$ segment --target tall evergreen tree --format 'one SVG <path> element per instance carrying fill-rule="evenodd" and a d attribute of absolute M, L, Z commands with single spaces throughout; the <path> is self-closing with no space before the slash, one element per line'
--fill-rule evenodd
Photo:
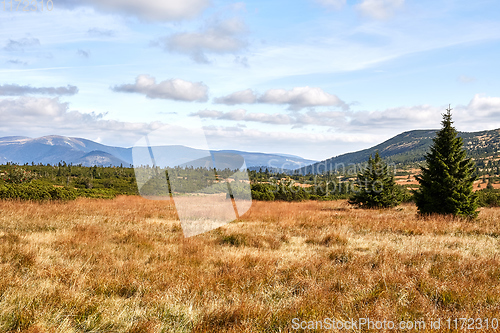
<path fill-rule="evenodd" d="M 368 162 L 367 167 L 357 174 L 358 180 L 358 191 L 350 198 L 349 203 L 365 208 L 384 208 L 393 207 L 399 205 L 402 199 L 402 195 L 395 182 L 393 173 L 383 161 L 378 152 L 376 152 L 375 157 L 370 156 Z"/>
<path fill-rule="evenodd" d="M 477 179 L 474 163 L 470 158 L 466 158 L 466 152 L 463 146 L 463 139 L 457 136 L 458 133 L 452 125 L 452 120 L 451 107 L 449 107 L 443 115 L 442 129 L 438 131 L 429 152 L 426 155 L 426 166 L 421 167 L 421 174 L 415 177 L 420 184 L 420 188 L 414 194 L 415 201 L 420 214 L 449 214 L 466 217 L 476 217 L 478 213 L 477 209 L 476 196 L 473 191 L 473 182 Z"/>

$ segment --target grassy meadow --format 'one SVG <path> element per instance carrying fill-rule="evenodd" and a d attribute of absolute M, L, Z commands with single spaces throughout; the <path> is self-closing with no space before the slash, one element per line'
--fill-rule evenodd
<path fill-rule="evenodd" d="M 500 208 L 482 208 L 478 220 L 471 221 L 442 217 L 421 218 L 417 216 L 415 205 L 407 204 L 388 210 L 365 210 L 352 208 L 344 201 L 254 202 L 252 208 L 239 220 L 207 233 L 185 239 L 175 211 L 167 201 L 151 201 L 135 196 L 120 196 L 113 200 L 80 198 L 71 202 L 41 202 L 0 201 L 0 332 L 293 332 L 292 319 L 298 317 L 302 321 L 359 318 L 400 321 L 458 318 L 500 318 Z"/>

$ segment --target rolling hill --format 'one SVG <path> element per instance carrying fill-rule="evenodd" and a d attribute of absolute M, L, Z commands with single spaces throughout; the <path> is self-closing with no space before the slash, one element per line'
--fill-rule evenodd
<path fill-rule="evenodd" d="M 354 164 L 366 162 L 370 155 L 374 155 L 378 151 L 382 158 L 388 163 L 394 163 L 400 166 L 405 166 L 414 165 L 424 160 L 426 153 L 430 147 L 436 134 L 437 130 L 415 130 L 402 133 L 382 143 L 370 148 L 333 157 L 329 159 L 315 163 L 297 170 L 300 174 L 315 173 L 321 173 L 327 170 L 333 171 L 343 167 L 347 168 L 350 164 Z M 500 155 L 500 129 L 476 132 L 459 132 L 459 136 L 463 138 L 465 147 L 468 153 L 468 156 L 478 160 Z"/>

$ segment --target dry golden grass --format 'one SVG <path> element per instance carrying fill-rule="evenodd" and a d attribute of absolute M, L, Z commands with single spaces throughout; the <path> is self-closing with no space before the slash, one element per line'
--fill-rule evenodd
<path fill-rule="evenodd" d="M 477 222 L 444 217 L 418 218 L 414 206 L 406 205 L 390 210 L 362 210 L 350 208 L 345 201 L 330 202 L 274 203 L 254 202 L 250 211 L 237 221 L 211 232 L 185 239 L 175 213 L 167 201 L 149 201 L 139 197 L 119 197 L 114 200 L 81 199 L 66 203 L 0 202 L 0 332 L 292 332 L 292 319 L 321 320 L 326 317 L 340 319 L 368 317 L 374 320 L 406 320 L 465 317 L 499 318 L 500 293 L 500 209 L 482 209 Z"/>

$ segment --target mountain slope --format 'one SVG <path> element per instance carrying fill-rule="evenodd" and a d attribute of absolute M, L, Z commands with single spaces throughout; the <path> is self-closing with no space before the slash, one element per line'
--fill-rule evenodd
<path fill-rule="evenodd" d="M 252 168 L 263 167 L 287 169 L 293 170 L 303 166 L 309 165 L 317 161 L 305 159 L 297 156 L 285 154 L 277 154 L 255 153 L 246 152 L 231 150 L 221 150 L 216 153 L 227 154 L 237 154 L 243 157 L 248 168 Z M 264 164 L 261 162 L 268 162 Z"/>
<path fill-rule="evenodd" d="M 344 168 L 348 168 L 350 164 L 363 163 L 367 161 L 370 155 L 374 155 L 377 151 L 386 162 L 401 165 L 410 165 L 424 160 L 426 153 L 432 144 L 437 130 L 415 130 L 402 133 L 382 143 L 370 148 L 333 157 L 329 159 L 309 165 L 298 170 L 301 174 L 308 173 L 321 173 L 327 170 L 335 171 Z M 459 136 L 463 138 L 465 147 L 469 157 L 476 159 L 482 159 L 491 156 L 496 156 L 500 151 L 500 129 L 495 130 L 475 132 L 459 132 Z"/>
<path fill-rule="evenodd" d="M 73 164 L 77 165 L 81 164 L 82 166 L 86 166 L 88 167 L 96 165 L 100 165 L 107 166 L 111 165 L 116 166 L 121 166 L 119 165 L 127 166 L 128 163 L 118 158 L 111 154 L 101 151 L 92 151 L 88 153 L 74 161 Z"/>

